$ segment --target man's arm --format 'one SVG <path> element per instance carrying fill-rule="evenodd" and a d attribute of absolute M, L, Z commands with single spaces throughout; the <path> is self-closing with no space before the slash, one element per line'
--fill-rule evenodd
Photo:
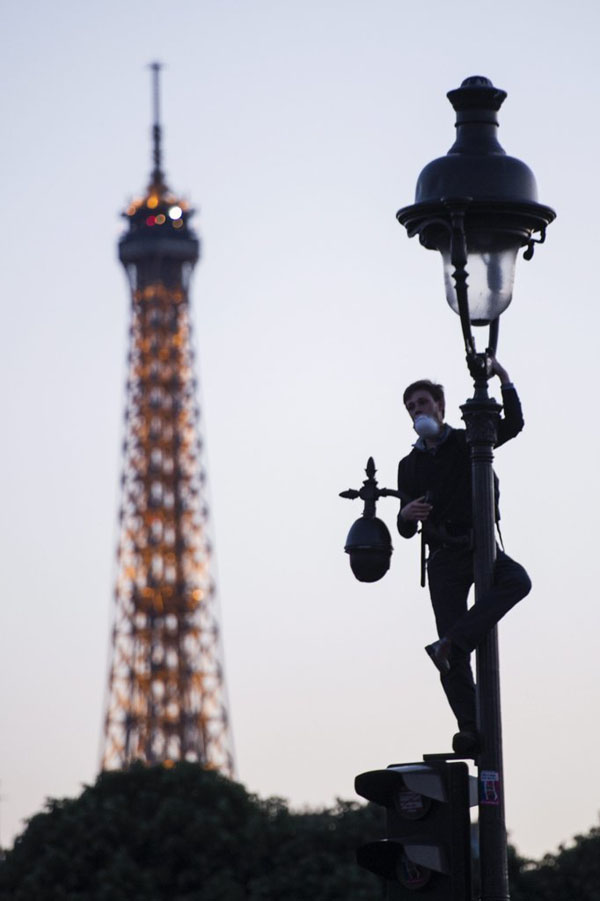
<path fill-rule="evenodd" d="M 411 500 L 409 499 L 412 493 L 406 490 L 405 480 L 403 477 L 402 460 L 398 469 L 398 489 L 401 495 L 401 508 L 397 520 L 397 528 L 402 537 L 406 538 L 410 538 L 414 536 L 417 530 L 419 521 L 423 522 L 427 519 L 433 506 L 425 501 L 424 496 Z"/>
<path fill-rule="evenodd" d="M 501 384 L 502 398 L 504 410 L 504 416 L 498 422 L 498 439 L 495 446 L 498 447 L 514 437 L 523 429 L 524 422 L 520 400 L 515 387 L 512 383 L 506 370 L 492 355 L 492 372 L 499 377 Z"/>

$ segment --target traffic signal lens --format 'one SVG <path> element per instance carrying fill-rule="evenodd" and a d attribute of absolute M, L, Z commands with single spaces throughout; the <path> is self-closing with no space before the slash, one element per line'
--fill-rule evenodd
<path fill-rule="evenodd" d="M 431 807 L 431 799 L 418 793 L 406 789 L 397 792 L 394 797 L 394 806 L 398 814 L 404 818 L 412 820 L 420 819 L 427 815 Z"/>
<path fill-rule="evenodd" d="M 402 854 L 398 860 L 397 869 L 396 873 L 398 882 L 405 887 L 412 890 L 417 890 L 423 888 L 429 881 L 432 875 L 431 870 L 417 865 L 408 859 L 407 854 Z"/>

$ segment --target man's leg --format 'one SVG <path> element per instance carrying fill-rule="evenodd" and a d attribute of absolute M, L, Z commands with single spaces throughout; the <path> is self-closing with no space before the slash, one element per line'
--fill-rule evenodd
<path fill-rule="evenodd" d="M 473 579 L 472 552 L 462 549 L 448 549 L 442 548 L 432 554 L 428 566 L 429 589 L 438 633 L 440 638 L 448 635 L 455 623 L 465 616 L 467 609 L 467 598 Z M 475 688 L 468 651 L 453 643 L 448 659 L 450 666 L 449 671 L 441 675 L 441 681 L 450 706 L 457 720 L 459 731 L 476 732 Z"/>
<path fill-rule="evenodd" d="M 498 550 L 492 587 L 481 599 L 449 627 L 444 635 L 453 642 L 453 647 L 457 647 L 467 652 L 474 650 L 481 642 L 487 633 L 514 605 L 528 594 L 531 588 L 531 582 L 525 569 L 502 551 Z"/>

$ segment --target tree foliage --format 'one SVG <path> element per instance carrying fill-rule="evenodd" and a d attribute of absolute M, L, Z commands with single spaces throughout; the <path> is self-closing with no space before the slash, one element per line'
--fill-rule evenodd
<path fill-rule="evenodd" d="M 171 768 L 135 766 L 126 771 L 102 773 L 92 787 L 86 787 L 78 799 L 48 800 L 45 811 L 33 817 L 0 868 L 0 901 L 168 901 L 270 901 L 310 899 L 329 901 L 342 898 L 370 901 L 381 898 L 381 886 L 376 877 L 357 868 L 353 851 L 362 842 L 380 836 L 381 811 L 341 801 L 333 809 L 304 813 L 292 813 L 283 801 L 273 798 L 262 802 L 238 784 L 193 764 L 180 763 Z"/>
<path fill-rule="evenodd" d="M 514 875 L 514 889 L 511 889 L 511 901 L 564 901 L 569 898 L 575 901 L 598 901 L 600 897 L 600 828 L 594 827 L 588 834 L 576 836 L 571 846 L 560 846 L 556 854 L 548 854 L 538 863 L 523 860 Z"/>
<path fill-rule="evenodd" d="M 126 771 L 102 773 L 93 786 L 86 787 L 77 799 L 48 800 L 45 811 L 34 816 L 0 865 L 0 901 L 283 901 L 378 901 L 385 896 L 380 880 L 356 866 L 355 849 L 363 843 L 381 837 L 385 819 L 380 808 L 339 801 L 335 807 L 319 811 L 292 812 L 281 799 L 259 800 L 237 783 L 192 764 L 180 763 L 171 768 L 135 766 Z M 600 901 L 600 828 L 595 828 L 537 863 L 521 858 L 513 847 L 509 848 L 510 901 Z"/>

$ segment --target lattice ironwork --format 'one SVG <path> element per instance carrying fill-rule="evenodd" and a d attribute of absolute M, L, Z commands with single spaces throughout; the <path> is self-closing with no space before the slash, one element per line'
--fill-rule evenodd
<path fill-rule="evenodd" d="M 101 768 L 124 768 L 136 759 L 149 764 L 190 759 L 233 776 L 233 750 L 227 708 L 215 589 L 211 573 L 211 551 L 197 407 L 188 294 L 192 269 L 199 256 L 199 242 L 188 222 L 193 212 L 167 189 L 161 169 L 161 131 L 158 112 L 158 64 L 154 64 L 154 167 L 147 193 L 124 212 L 129 226 L 119 243 L 119 257 L 127 272 L 131 290 L 131 321 L 115 617 Z"/>

